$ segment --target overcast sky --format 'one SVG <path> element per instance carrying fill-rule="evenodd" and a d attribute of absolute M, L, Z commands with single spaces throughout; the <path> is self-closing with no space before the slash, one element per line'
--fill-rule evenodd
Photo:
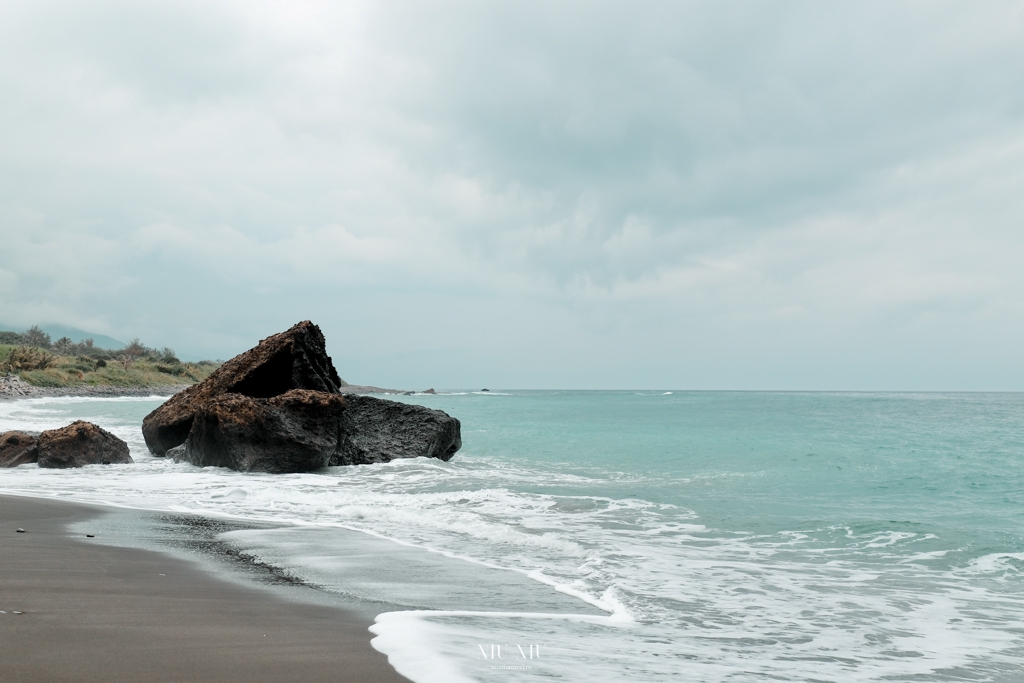
<path fill-rule="evenodd" d="M 176 349 L 181 356 L 227 358 L 304 318 L 320 324 L 343 379 L 403 388 L 1024 389 L 1024 4 L 1016 2 L 398 2 L 10 1 L 0 4 L 0 324 L 60 323 Z"/>

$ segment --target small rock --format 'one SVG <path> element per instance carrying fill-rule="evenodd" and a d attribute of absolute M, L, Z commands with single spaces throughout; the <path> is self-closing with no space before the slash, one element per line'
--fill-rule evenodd
<path fill-rule="evenodd" d="M 86 534 L 87 538 L 93 538 L 96 537 L 92 534 Z"/>
<path fill-rule="evenodd" d="M 79 420 L 66 427 L 42 432 L 38 440 L 38 465 L 43 468 L 73 468 L 91 464 L 133 463 L 127 444 L 122 440 L 94 424 Z"/>
<path fill-rule="evenodd" d="M 19 528 L 15 531 L 18 533 L 25 533 L 25 531 L 23 528 Z"/>
<path fill-rule="evenodd" d="M 13 611 L 10 613 L 18 615 L 23 614 L 23 612 L 19 611 Z"/>

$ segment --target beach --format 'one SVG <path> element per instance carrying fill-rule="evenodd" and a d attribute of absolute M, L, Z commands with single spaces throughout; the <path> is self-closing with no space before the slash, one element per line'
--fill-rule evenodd
<path fill-rule="evenodd" d="M 490 391 L 394 397 L 442 410 L 462 420 L 464 447 L 449 461 L 419 458 L 290 474 L 248 473 L 176 462 L 149 454 L 139 426 L 164 397 L 36 397 L 0 403 L 0 428 L 40 431 L 84 418 L 128 442 L 135 463 L 60 470 L 25 465 L 0 471 L 0 494 L 53 511 L 49 521 L 4 512 L 0 551 L 8 564 L 11 547 L 41 553 L 16 575 L 0 565 L 1 611 L 24 610 L 23 620 L 65 619 L 61 628 L 0 634 L 4 654 L 0 680 L 62 680 L 30 669 L 54 662 L 95 672 L 122 665 L 125 681 L 146 665 L 173 673 L 186 667 L 227 665 L 254 640 L 273 642 L 265 666 L 253 666 L 269 680 L 318 680 L 299 666 L 342 666 L 334 680 L 377 680 L 348 664 L 348 652 L 367 655 L 416 683 L 499 683 L 534 680 L 635 683 L 830 680 L 856 683 L 978 680 L 1018 683 L 1024 662 L 1019 626 L 1024 622 L 1024 469 L 1024 395 L 800 392 Z M 112 587 L 86 590 L 70 580 L 91 563 Z M 43 522 L 59 530 L 54 539 L 79 553 L 44 555 Z M 147 583 L 117 596 L 142 573 Z M 175 680 L 205 680 L 191 670 Z M 213 670 L 207 680 L 233 680 Z"/>
<path fill-rule="evenodd" d="M 161 552 L 104 545 L 102 541 L 67 529 L 105 514 L 101 507 L 3 494 L 0 498 L 0 573 L 0 679 L 6 683 L 27 681 L 126 682 L 187 681 L 191 682 L 322 681 L 394 682 L 407 681 L 390 667 L 385 656 L 371 648 L 367 617 L 329 606 L 306 604 L 214 575 L 193 563 Z"/>

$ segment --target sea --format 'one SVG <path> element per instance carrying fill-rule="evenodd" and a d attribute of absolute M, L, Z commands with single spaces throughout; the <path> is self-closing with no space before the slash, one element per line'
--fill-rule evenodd
<path fill-rule="evenodd" d="M 80 419 L 93 421 L 128 442 L 136 464 L 63 471 L 26 466 L 0 471 L 0 493 L 30 495 L 223 521 L 216 540 L 318 592 L 372 606 L 374 644 L 399 672 L 418 683 L 480 681 L 711 682 L 1024 681 L 1024 393 L 858 393 L 510 390 L 387 397 L 444 410 L 462 421 L 463 448 L 448 462 L 419 458 L 291 475 L 248 474 L 176 463 L 147 454 L 140 422 L 164 398 L 37 398 L 0 403 L 0 429 L 42 430 Z"/>

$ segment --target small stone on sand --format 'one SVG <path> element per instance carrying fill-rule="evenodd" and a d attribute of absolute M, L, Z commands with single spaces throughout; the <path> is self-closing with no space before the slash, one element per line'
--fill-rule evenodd
<path fill-rule="evenodd" d="M 25 533 L 25 531 L 23 528 L 19 528 L 15 531 L 18 533 Z"/>

